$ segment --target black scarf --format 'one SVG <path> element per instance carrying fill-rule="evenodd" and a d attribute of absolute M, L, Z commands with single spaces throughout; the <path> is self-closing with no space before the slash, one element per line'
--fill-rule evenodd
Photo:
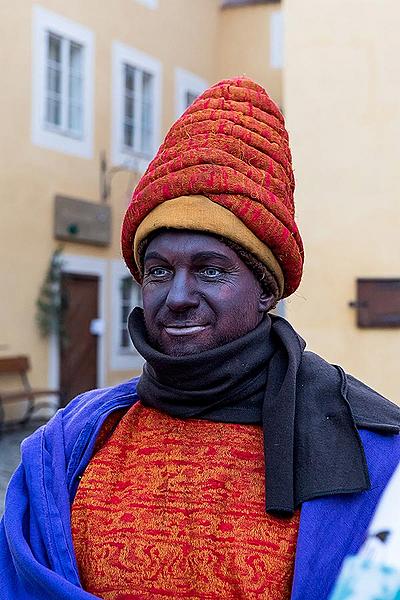
<path fill-rule="evenodd" d="M 188 356 L 174 357 L 163 354 L 149 344 L 142 310 L 136 307 L 130 315 L 128 324 L 132 342 L 146 361 L 137 388 L 139 398 L 144 405 L 151 406 L 179 419 L 196 418 L 222 422 L 261 424 L 263 428 L 266 483 L 266 511 L 292 513 L 302 502 L 318 496 L 364 491 L 369 488 L 369 478 L 362 445 L 346 394 L 346 376 L 340 368 L 330 365 L 315 355 L 304 352 L 305 343 L 285 319 L 267 316 L 257 328 L 240 338 L 215 349 Z"/>

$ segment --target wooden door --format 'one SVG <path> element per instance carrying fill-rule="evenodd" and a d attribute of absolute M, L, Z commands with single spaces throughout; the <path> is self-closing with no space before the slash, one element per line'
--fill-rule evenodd
<path fill-rule="evenodd" d="M 64 406 L 77 395 L 85 391 L 97 387 L 97 370 L 98 366 L 97 349 L 97 336 L 91 333 L 91 322 L 98 317 L 98 277 L 73 274 L 64 274 L 62 278 L 62 286 L 66 301 L 66 309 L 64 315 L 64 328 L 65 334 L 64 339 L 60 344 L 60 387 L 62 395 L 61 401 Z"/>

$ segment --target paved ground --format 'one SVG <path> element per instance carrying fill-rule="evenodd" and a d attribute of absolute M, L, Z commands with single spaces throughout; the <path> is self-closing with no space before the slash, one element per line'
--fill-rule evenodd
<path fill-rule="evenodd" d="M 6 489 L 10 478 L 15 469 L 18 465 L 20 460 L 20 445 L 23 439 L 29 435 L 38 427 L 43 423 L 41 422 L 35 421 L 25 426 L 8 432 L 0 433 L 0 516 L 3 512 L 4 508 L 4 498 Z"/>

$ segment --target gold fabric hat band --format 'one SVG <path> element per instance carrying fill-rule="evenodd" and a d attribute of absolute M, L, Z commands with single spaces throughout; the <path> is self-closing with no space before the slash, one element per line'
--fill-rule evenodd
<path fill-rule="evenodd" d="M 141 222 L 135 234 L 133 248 L 136 265 L 140 268 L 140 259 L 138 250 L 142 242 L 157 229 L 167 228 L 193 230 L 206 233 L 213 233 L 229 239 L 254 255 L 261 263 L 265 265 L 275 278 L 279 289 L 279 297 L 282 297 L 284 286 L 284 277 L 281 267 L 270 249 L 262 242 L 230 211 L 206 197 L 201 195 L 192 195 L 190 196 L 183 196 L 166 201 L 156 206 Z"/>

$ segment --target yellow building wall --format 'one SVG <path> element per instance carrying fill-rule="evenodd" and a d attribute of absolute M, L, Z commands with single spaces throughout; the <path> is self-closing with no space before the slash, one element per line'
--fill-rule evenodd
<path fill-rule="evenodd" d="M 280 4 L 262 4 L 224 8 L 219 12 L 217 79 L 221 79 L 238 75 L 247 75 L 265 87 L 271 97 L 282 107 L 282 71 L 271 67 L 270 54 L 270 25 L 271 15 L 280 10 Z"/>
<path fill-rule="evenodd" d="M 297 181 L 296 199 L 298 220 L 305 244 L 305 269 L 303 282 L 299 290 L 286 304 L 288 318 L 306 339 L 310 348 L 344 368 L 394 401 L 400 403 L 398 372 L 400 348 L 400 329 L 357 329 L 355 312 L 347 303 L 355 298 L 357 277 L 400 277 L 400 179 L 399 175 L 400 137 L 400 37 L 398 33 L 400 6 L 396 0 L 284 0 L 285 40 L 284 101 Z"/>

